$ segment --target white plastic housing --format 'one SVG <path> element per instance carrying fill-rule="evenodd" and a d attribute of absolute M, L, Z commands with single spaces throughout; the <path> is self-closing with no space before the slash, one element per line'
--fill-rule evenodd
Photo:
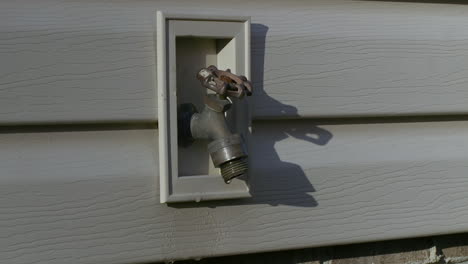
<path fill-rule="evenodd" d="M 214 65 L 223 70 L 229 68 L 233 73 L 243 75 L 250 79 L 250 19 L 245 17 L 233 17 L 217 16 L 211 17 L 176 14 L 170 14 L 157 11 L 157 58 L 158 114 L 160 176 L 160 203 L 211 200 L 250 197 L 249 189 L 245 180 L 235 179 L 229 184 L 225 184 L 217 168 L 213 167 L 206 146 L 208 142 L 199 141 L 188 148 L 183 148 L 178 145 L 177 132 L 177 106 L 182 103 L 194 103 L 200 112 L 204 106 L 202 102 L 206 89 L 202 88 L 195 74 L 203 67 Z M 238 101 L 230 112 L 228 118 L 232 123 L 237 132 L 248 133 L 249 118 L 248 105 L 245 101 Z"/>

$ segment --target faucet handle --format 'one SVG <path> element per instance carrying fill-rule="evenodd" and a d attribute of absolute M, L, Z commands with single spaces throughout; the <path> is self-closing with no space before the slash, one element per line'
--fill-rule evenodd
<path fill-rule="evenodd" d="M 242 98 L 246 95 L 248 96 L 252 95 L 252 90 L 253 90 L 251 82 L 250 83 L 245 76 L 232 74 L 229 68 L 225 71 L 217 69 L 217 66 L 212 65 L 206 68 L 202 68 L 197 74 L 197 79 L 199 79 L 203 87 L 212 90 L 218 94 L 224 96 Z"/>

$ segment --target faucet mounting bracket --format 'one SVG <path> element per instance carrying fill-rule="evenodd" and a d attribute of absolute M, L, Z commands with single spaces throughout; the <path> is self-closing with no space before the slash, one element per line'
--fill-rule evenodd
<path fill-rule="evenodd" d="M 196 15 L 171 13 L 158 11 L 156 22 L 156 44 L 158 115 L 158 139 L 159 150 L 156 164 L 160 172 L 155 174 L 159 181 L 159 191 L 161 203 L 230 199 L 251 197 L 247 177 L 236 177 L 245 173 L 248 165 L 247 152 L 250 122 L 249 103 L 245 100 L 238 99 L 251 94 L 251 84 L 247 81 L 250 77 L 250 17 L 217 15 Z M 210 90 L 208 96 L 205 88 Z M 202 67 L 206 71 L 200 73 Z M 217 67 L 206 67 L 210 65 Z"/>

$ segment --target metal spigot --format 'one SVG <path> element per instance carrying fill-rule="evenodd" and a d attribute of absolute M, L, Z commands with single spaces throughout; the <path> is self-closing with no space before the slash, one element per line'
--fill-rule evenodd
<path fill-rule="evenodd" d="M 252 93 L 252 86 L 245 76 L 238 76 L 231 73 L 229 69 L 225 71 L 219 70 L 214 66 L 210 66 L 200 70 L 197 75 L 203 87 L 207 88 L 216 92 L 216 94 L 207 94 L 204 98 L 205 107 L 200 114 L 193 104 L 183 104 L 179 107 L 178 126 L 179 142 L 183 145 L 187 146 L 197 139 L 205 139 L 209 140 L 208 149 L 213 163 L 215 167 L 220 168 L 222 177 L 226 183 L 230 183 L 233 178 L 240 176 L 246 173 L 248 169 L 247 154 L 242 137 L 238 134 L 233 134 L 228 127 L 225 117 L 225 112 L 229 110 L 232 105 L 232 101 L 228 97 L 243 98 L 245 95 L 250 96 Z"/>

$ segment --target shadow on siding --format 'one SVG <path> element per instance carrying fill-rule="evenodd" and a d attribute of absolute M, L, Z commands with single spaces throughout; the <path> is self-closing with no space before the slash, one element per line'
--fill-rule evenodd
<path fill-rule="evenodd" d="M 315 189 L 300 166 L 293 163 L 281 160 L 275 148 L 275 144 L 291 137 L 302 141 L 306 144 L 313 144 L 321 146 L 325 145 L 332 139 L 332 133 L 315 125 L 310 121 L 285 121 L 272 120 L 268 121 L 254 122 L 249 144 L 253 147 L 249 150 L 250 162 L 255 165 L 250 171 L 251 176 L 249 181 L 252 198 L 246 199 L 219 201 L 210 201 L 199 203 L 186 203 L 170 204 L 169 206 L 177 208 L 198 207 L 213 207 L 255 204 L 269 204 L 273 206 L 284 205 L 302 207 L 315 207 L 319 204 L 312 195 Z M 252 79 L 254 87 L 254 98 L 261 96 L 263 102 L 268 102 L 269 107 L 298 116 L 297 109 L 293 106 L 284 104 L 267 95 L 263 87 L 264 83 L 265 41 L 268 30 L 267 26 L 260 24 L 252 24 L 251 28 L 252 36 Z"/>

